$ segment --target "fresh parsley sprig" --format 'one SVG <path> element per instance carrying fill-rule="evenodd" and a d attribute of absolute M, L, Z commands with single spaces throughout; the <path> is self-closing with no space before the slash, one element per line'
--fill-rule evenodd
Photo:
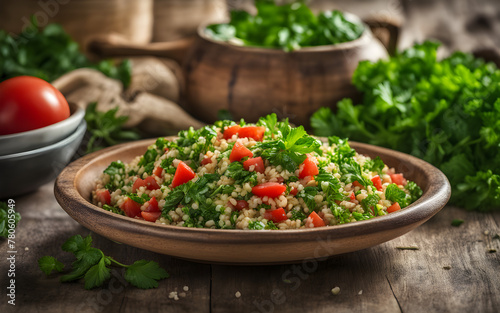
<path fill-rule="evenodd" d="M 258 142 L 253 148 L 255 156 L 260 155 L 265 159 L 275 166 L 279 165 L 290 172 L 294 172 L 298 167 L 306 158 L 307 153 L 315 152 L 321 155 L 322 153 L 320 148 L 322 144 L 319 140 L 307 134 L 303 126 L 292 128 L 289 124 L 288 119 L 277 123 L 275 113 L 260 120 L 259 124 L 266 126 L 266 131 L 272 136 L 274 140 L 265 142 Z"/>
<path fill-rule="evenodd" d="M 129 141 L 141 139 L 141 135 L 135 130 L 125 130 L 123 127 L 124 123 L 128 120 L 128 116 L 115 116 L 119 108 L 115 108 L 105 112 L 97 111 L 97 103 L 95 102 L 89 104 L 86 109 L 85 119 L 87 123 L 87 131 L 91 134 L 87 144 L 87 153 L 93 152 L 101 149 L 105 147 Z"/>
<path fill-rule="evenodd" d="M 113 258 L 104 254 L 102 250 L 92 247 L 92 239 L 90 235 L 84 238 L 80 235 L 76 235 L 69 238 L 62 246 L 62 250 L 73 253 L 76 259 L 72 264 L 72 269 L 70 273 L 61 276 L 61 281 L 66 282 L 75 281 L 83 278 L 85 282 L 85 289 L 90 289 L 101 286 L 111 277 L 110 265 L 126 268 L 124 277 L 129 283 L 138 288 L 145 289 L 149 289 L 158 287 L 158 281 L 169 277 L 169 274 L 154 261 L 141 260 L 137 261 L 130 265 L 126 265 L 119 262 Z M 64 264 L 60 262 L 55 258 L 51 256 L 44 256 L 37 261 L 40 268 L 46 275 L 50 275 L 53 271 L 62 272 L 64 268 Z"/>

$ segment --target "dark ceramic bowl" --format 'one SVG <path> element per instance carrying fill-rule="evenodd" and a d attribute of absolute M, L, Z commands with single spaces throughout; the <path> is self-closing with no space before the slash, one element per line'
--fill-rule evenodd
<path fill-rule="evenodd" d="M 60 141 L 44 147 L 24 152 L 0 156 L 0 199 L 12 197 L 24 194 L 35 190 L 44 184 L 55 178 L 71 159 L 75 152 L 78 148 L 84 136 L 86 128 L 86 122 L 81 119 L 79 124 L 75 131 Z"/>

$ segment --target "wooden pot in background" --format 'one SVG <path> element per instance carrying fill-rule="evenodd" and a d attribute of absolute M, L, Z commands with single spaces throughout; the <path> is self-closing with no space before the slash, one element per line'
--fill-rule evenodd
<path fill-rule="evenodd" d="M 368 26 L 365 26 L 365 31 L 359 39 L 341 44 L 306 48 L 291 52 L 285 52 L 281 50 L 238 46 L 210 39 L 204 33 L 204 27 L 199 27 L 197 40 L 186 59 L 184 70 L 186 81 L 186 88 L 184 105 L 191 114 L 206 122 L 215 122 L 218 111 L 223 109 L 229 111 L 235 120 L 242 118 L 254 122 L 260 117 L 270 113 L 276 113 L 280 119 L 287 117 L 294 123 L 308 126 L 310 116 L 321 107 L 331 107 L 344 97 L 352 97 L 358 94 L 351 82 L 352 75 L 360 60 L 376 60 L 388 56 L 386 49 L 372 34 Z M 348 15 L 352 19 L 359 20 L 356 16 Z"/>
<path fill-rule="evenodd" d="M 8 32 L 19 33 L 30 24 L 30 19 L 33 15 L 41 28 L 52 22 L 60 23 L 64 28 L 80 46 L 84 48 L 88 39 L 105 34 L 114 33 L 119 34 L 129 42 L 137 44 L 144 44 L 151 41 L 153 20 L 152 11 L 153 0 L 142 0 L 138 1 L 124 0 L 61 0 L 47 1 L 18 0 L 14 1 L 2 1 L 0 12 L 0 28 Z"/>

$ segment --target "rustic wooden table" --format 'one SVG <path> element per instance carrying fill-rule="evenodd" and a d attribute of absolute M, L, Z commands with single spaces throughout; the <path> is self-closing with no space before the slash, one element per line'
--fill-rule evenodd
<path fill-rule="evenodd" d="M 394 312 L 499 312 L 500 306 L 500 213 L 475 213 L 452 207 L 446 207 L 428 222 L 402 237 L 372 248 L 331 258 L 322 262 L 273 266 L 233 266 L 200 264 L 154 253 L 114 242 L 92 233 L 95 246 L 124 263 L 145 259 L 156 261 L 170 273 L 170 278 L 161 281 L 155 290 L 141 290 L 123 283 L 122 274 L 119 270 L 114 271 L 113 279 L 101 289 L 85 290 L 82 283 L 60 283 L 57 274 L 47 277 L 37 267 L 37 260 L 44 255 L 53 255 L 69 266 L 73 256 L 59 249 L 64 241 L 74 234 L 88 235 L 89 231 L 70 218 L 57 203 L 53 195 L 53 183 L 49 183 L 33 194 L 15 198 L 17 210 L 23 215 L 16 232 L 16 306 L 8 305 L 5 293 L 0 302 L 0 312 L 154 312 L 158 311 L 181 312 Z M 8 266 L 6 253 L 9 249 L 6 240 L 0 240 L 2 287 L 5 291 Z M 182 293 L 185 285 L 190 289 L 178 301 L 168 297 L 172 291 Z M 460 227 L 452 227 L 451 221 L 458 218 L 466 221 Z M 330 289 L 340 286 L 340 293 L 334 296 Z M 418 246 L 418 250 L 401 249 Z M 235 293 L 240 292 L 242 297 L 236 298 Z"/>

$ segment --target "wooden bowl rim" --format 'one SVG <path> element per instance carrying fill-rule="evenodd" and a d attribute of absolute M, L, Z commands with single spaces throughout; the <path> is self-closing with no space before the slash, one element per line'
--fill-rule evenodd
<path fill-rule="evenodd" d="M 446 177 L 440 170 L 428 163 L 413 156 L 385 148 L 350 141 L 351 148 L 373 151 L 374 155 L 392 154 L 398 159 L 402 160 L 414 166 L 416 170 L 421 171 L 430 182 L 424 188 L 422 197 L 409 206 L 397 212 L 367 220 L 334 226 L 308 229 L 284 230 L 247 230 L 192 228 L 158 224 L 131 218 L 110 212 L 96 206 L 87 200 L 77 191 L 78 177 L 100 159 L 113 155 L 118 155 L 132 149 L 145 148 L 155 143 L 155 139 L 147 139 L 140 141 L 113 146 L 93 153 L 83 157 L 69 164 L 59 175 L 55 183 L 55 195 L 58 202 L 67 213 L 79 222 L 78 215 L 84 209 L 90 218 L 94 217 L 113 228 L 117 228 L 135 235 L 158 236 L 167 239 L 202 242 L 208 243 L 212 242 L 231 244 L 246 242 L 251 238 L 251 243 L 272 244 L 283 242 L 300 242 L 315 241 L 326 236 L 337 238 L 355 237 L 403 227 L 419 222 L 424 222 L 430 218 L 446 205 L 451 193 L 450 185 Z M 165 137 L 170 140 L 176 137 Z"/>
<path fill-rule="evenodd" d="M 360 19 L 357 15 L 347 12 L 343 12 L 348 20 L 355 21 L 363 25 L 364 29 L 360 37 L 351 41 L 344 42 L 336 44 L 316 46 L 304 47 L 297 50 L 287 52 L 277 48 L 267 48 L 252 46 L 241 46 L 224 41 L 221 41 L 211 38 L 205 34 L 205 29 L 211 23 L 206 23 L 200 24 L 197 30 L 197 37 L 203 41 L 222 46 L 229 49 L 246 52 L 264 53 L 273 54 L 285 54 L 283 55 L 319 52 L 339 51 L 351 49 L 358 47 L 376 38 L 372 34 L 369 26 Z"/>

